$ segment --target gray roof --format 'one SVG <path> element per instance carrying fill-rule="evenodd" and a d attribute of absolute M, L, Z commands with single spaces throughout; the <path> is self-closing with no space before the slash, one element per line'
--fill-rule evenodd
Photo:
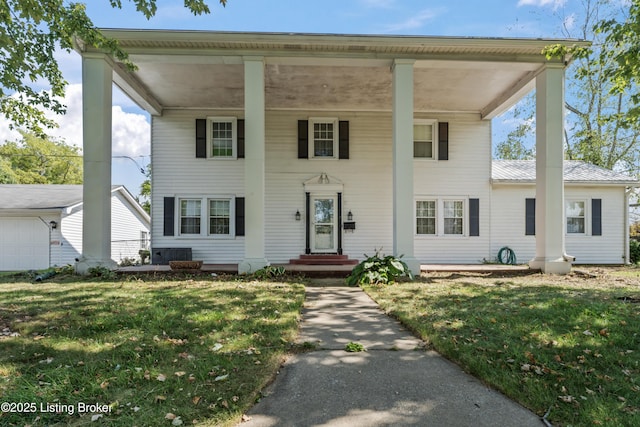
<path fill-rule="evenodd" d="M 61 209 L 79 204 L 83 199 L 83 185 L 29 184 L 0 184 L 0 210 L 5 209 Z M 119 187 L 121 186 L 112 186 L 112 190 Z"/>
<path fill-rule="evenodd" d="M 568 183 L 601 184 L 638 185 L 639 181 L 635 178 L 626 174 L 614 171 L 581 161 L 569 160 L 564 160 L 564 180 Z M 536 164 L 535 160 L 492 160 L 492 182 L 518 183 L 534 183 L 536 176 Z"/>

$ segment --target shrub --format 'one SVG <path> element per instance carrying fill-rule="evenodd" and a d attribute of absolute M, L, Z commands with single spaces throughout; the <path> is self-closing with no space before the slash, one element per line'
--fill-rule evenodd
<path fill-rule="evenodd" d="M 634 264 L 640 262 L 640 242 L 634 239 L 633 239 L 629 241 L 630 253 L 630 262 Z"/>
<path fill-rule="evenodd" d="M 375 255 L 371 256 L 365 255 L 366 259 L 355 267 L 347 278 L 347 284 L 350 286 L 356 286 L 360 284 L 391 284 L 395 282 L 398 277 L 407 277 L 411 280 L 413 277 L 407 265 L 398 257 L 391 255 L 381 255 L 379 250 L 376 250 Z"/>

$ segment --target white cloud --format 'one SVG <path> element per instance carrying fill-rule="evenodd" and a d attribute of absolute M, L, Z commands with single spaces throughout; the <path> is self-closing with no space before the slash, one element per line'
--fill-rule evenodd
<path fill-rule="evenodd" d="M 519 0 L 517 5 L 518 7 L 523 6 L 528 6 L 543 7 L 552 6 L 553 10 L 556 10 L 565 5 L 567 0 Z"/>
<path fill-rule="evenodd" d="M 391 33 L 400 31 L 404 31 L 415 30 L 423 27 L 426 23 L 435 19 L 440 14 L 439 10 L 430 9 L 426 9 L 418 12 L 406 20 L 402 22 L 395 24 L 390 25 L 386 27 L 385 32 Z"/>
<path fill-rule="evenodd" d="M 112 110 L 112 152 L 114 156 L 128 156 L 135 157 L 150 154 L 150 126 L 146 116 L 142 114 L 127 112 L 119 105 L 113 105 Z M 47 113 L 48 117 L 54 120 L 59 124 L 58 128 L 48 131 L 51 136 L 63 139 L 69 145 L 82 147 L 82 110 L 82 84 L 71 84 L 67 88 L 63 102 L 67 107 L 67 113 L 61 117 L 51 113 Z M 9 131 L 7 119 L 1 118 L 0 123 L 0 143 L 9 140 L 16 140 L 20 138 L 18 131 Z"/>

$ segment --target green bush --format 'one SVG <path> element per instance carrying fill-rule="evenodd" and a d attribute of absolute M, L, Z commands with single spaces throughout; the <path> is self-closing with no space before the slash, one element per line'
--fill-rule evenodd
<path fill-rule="evenodd" d="M 363 261 L 355 267 L 347 278 L 347 284 L 350 286 L 356 286 L 360 284 L 391 284 L 395 282 L 397 278 L 404 277 L 413 278 L 411 272 L 406 264 L 400 258 L 390 255 L 381 255 L 379 250 L 376 250 L 375 255 L 371 256 L 365 255 L 367 259 Z"/>
<path fill-rule="evenodd" d="M 630 262 L 634 264 L 640 262 L 640 242 L 636 240 L 632 239 L 629 243 L 630 249 Z"/>

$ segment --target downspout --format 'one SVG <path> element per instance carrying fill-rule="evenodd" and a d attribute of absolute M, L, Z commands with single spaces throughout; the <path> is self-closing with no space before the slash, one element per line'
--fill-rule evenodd
<path fill-rule="evenodd" d="M 44 225 L 45 225 L 48 230 L 48 246 L 47 244 L 48 250 L 48 268 L 51 268 L 51 228 L 49 224 L 41 217 L 39 215 L 38 219 L 40 219 Z"/>
<path fill-rule="evenodd" d="M 624 240 L 623 238 L 624 244 L 624 264 L 630 264 L 630 249 L 629 245 L 630 241 L 629 232 L 629 196 L 633 189 L 632 187 L 625 187 L 624 198 Z"/>

